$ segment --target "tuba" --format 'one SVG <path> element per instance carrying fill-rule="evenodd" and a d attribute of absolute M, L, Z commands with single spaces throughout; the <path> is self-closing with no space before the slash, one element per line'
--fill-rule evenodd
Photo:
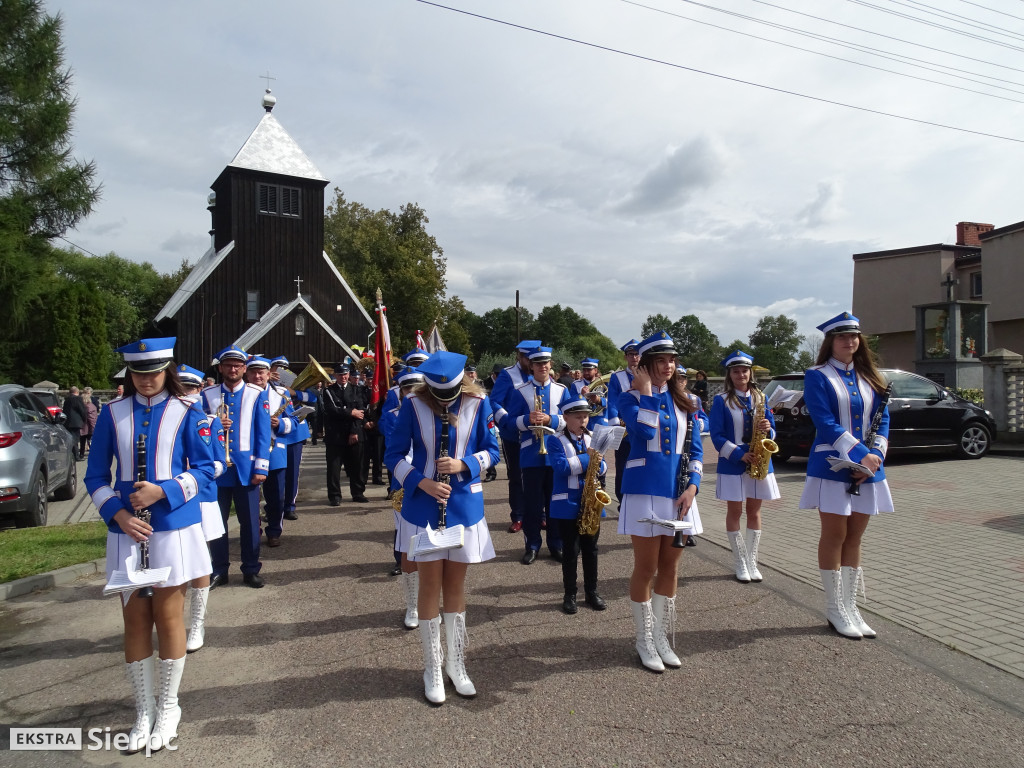
<path fill-rule="evenodd" d="M 588 401 L 590 395 L 597 395 L 601 398 L 606 398 L 608 393 L 608 383 L 614 372 L 600 376 L 586 385 L 588 392 L 584 397 L 588 397 Z M 599 402 L 591 404 L 590 418 L 598 417 L 604 414 L 605 408 Z"/>
<path fill-rule="evenodd" d="M 318 362 L 314 359 L 312 355 L 308 355 L 310 361 L 305 368 L 289 383 L 282 378 L 282 383 L 286 385 L 289 390 L 296 391 L 311 389 L 321 382 L 326 386 L 333 384 L 333 379 Z"/>
<path fill-rule="evenodd" d="M 753 460 L 748 466 L 747 471 L 752 478 L 758 480 L 767 478 L 768 469 L 772 454 L 777 453 L 779 449 L 777 444 L 767 436 L 766 432 L 760 429 L 760 423 L 765 417 L 765 396 L 755 387 L 751 387 L 751 396 L 757 400 L 753 417 L 752 434 L 750 445 Z"/>

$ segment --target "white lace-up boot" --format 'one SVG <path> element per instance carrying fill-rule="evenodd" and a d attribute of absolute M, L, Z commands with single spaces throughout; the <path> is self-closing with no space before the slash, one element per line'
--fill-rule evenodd
<path fill-rule="evenodd" d="M 859 585 L 863 594 L 865 593 L 863 575 L 863 569 L 859 567 L 841 566 L 842 600 L 846 611 L 852 623 L 865 638 L 873 639 L 878 635 L 865 621 L 859 611 L 856 602 L 856 596 Z"/>
<path fill-rule="evenodd" d="M 653 617 L 653 639 L 658 654 L 666 667 L 678 668 L 682 666 L 680 660 L 673 649 L 674 643 L 675 619 L 675 597 L 667 597 L 653 592 L 651 602 Z"/>
<path fill-rule="evenodd" d="M 425 688 L 425 697 L 433 704 L 442 704 L 445 700 L 444 680 L 442 672 L 443 654 L 441 639 L 441 616 L 432 619 L 420 621 L 419 626 L 423 648 L 425 671 L 423 676 Z"/>
<path fill-rule="evenodd" d="M 819 569 L 826 596 L 826 617 L 829 624 L 839 634 L 849 638 L 858 640 L 862 638 L 862 634 L 857 627 L 851 620 L 845 609 L 842 597 L 842 575 L 840 570 L 834 570 Z"/>
<path fill-rule="evenodd" d="M 177 729 L 181 716 L 181 711 L 178 701 L 178 691 L 186 659 L 184 656 L 178 659 L 157 659 L 156 704 L 157 714 L 150 738 L 150 748 L 156 752 L 171 743 L 177 736 Z"/>
<path fill-rule="evenodd" d="M 735 574 L 735 578 L 742 583 L 749 583 L 751 580 L 747 565 L 747 556 L 746 549 L 743 537 L 741 531 L 727 531 L 734 559 Z"/>
<path fill-rule="evenodd" d="M 759 542 L 761 535 L 761 529 L 746 529 L 746 538 L 747 566 L 750 579 L 754 582 L 760 582 L 764 579 L 757 567 Z"/>
<path fill-rule="evenodd" d="M 154 691 L 155 675 L 155 657 L 152 656 L 136 662 L 126 663 L 126 673 L 133 690 L 136 707 L 136 719 L 129 735 L 129 744 L 125 752 L 135 753 L 144 749 L 149 738 L 156 718 L 156 703 Z"/>
<path fill-rule="evenodd" d="M 408 629 L 414 629 L 420 625 L 418 614 L 419 572 L 415 572 L 402 574 L 406 605 L 406 611 L 404 619 L 404 626 Z"/>
<path fill-rule="evenodd" d="M 205 634 L 205 618 L 210 587 L 190 588 L 190 617 L 186 647 L 186 651 L 190 653 L 198 650 L 203 647 Z"/>
<path fill-rule="evenodd" d="M 476 690 L 465 669 L 465 649 L 468 644 L 468 635 L 465 622 L 465 612 L 457 613 L 444 613 L 445 632 L 447 645 L 446 672 L 453 683 L 458 694 L 465 697 L 472 697 L 476 695 Z"/>
<path fill-rule="evenodd" d="M 656 672 L 663 672 L 665 667 L 653 639 L 654 624 L 653 611 L 651 601 L 641 602 L 630 601 L 636 628 L 636 649 L 644 666 Z"/>

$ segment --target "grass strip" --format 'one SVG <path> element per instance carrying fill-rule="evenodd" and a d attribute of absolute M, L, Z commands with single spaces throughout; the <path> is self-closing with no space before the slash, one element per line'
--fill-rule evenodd
<path fill-rule="evenodd" d="M 91 561 L 104 556 L 106 547 L 107 527 L 101 520 L 83 523 L 20 529 L 0 530 L 0 584 L 75 564 Z"/>

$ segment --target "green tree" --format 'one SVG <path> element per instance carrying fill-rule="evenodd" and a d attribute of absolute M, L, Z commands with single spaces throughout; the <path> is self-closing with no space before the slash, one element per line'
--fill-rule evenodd
<path fill-rule="evenodd" d="M 412 348 L 417 330 L 427 331 L 440 316 L 446 288 L 446 264 L 441 247 L 425 228 L 429 220 L 422 208 L 413 203 L 404 204 L 398 213 L 385 210 L 373 211 L 358 203 L 347 201 L 340 189 L 335 189 L 335 199 L 327 208 L 325 219 L 325 249 L 367 310 L 372 312 L 377 287 L 381 288 L 386 306 L 393 347 L 397 350 Z"/>
<path fill-rule="evenodd" d="M 40 319 L 40 326 L 45 329 L 40 343 L 35 345 L 36 352 L 25 363 L 25 369 L 34 373 L 32 380 L 47 377 L 66 387 L 87 385 L 105 387 L 109 384 L 111 352 L 107 339 L 104 304 L 101 291 L 94 285 L 59 279 L 45 301 L 45 314 Z"/>
<path fill-rule="evenodd" d="M 49 240 L 61 235 L 90 212 L 100 193 L 94 184 L 95 166 L 72 159 L 70 141 L 74 103 L 71 93 L 71 71 L 64 66 L 60 17 L 45 15 L 39 0 L 4 0 L 0 5 L 0 295 L 4 296 L 5 322 L 0 330 L 0 378 L 20 377 L 17 360 L 31 342 L 29 332 L 50 274 Z"/>
<path fill-rule="evenodd" d="M 468 310 L 458 296 L 453 296 L 442 303 L 440 318 L 438 322 L 440 332 L 448 350 L 466 355 L 471 361 L 475 360 L 470 341 L 470 332 L 477 318 L 474 313 Z"/>
<path fill-rule="evenodd" d="M 777 316 L 764 316 L 758 322 L 757 328 L 749 337 L 750 344 L 753 348 L 752 354 L 757 365 L 767 368 L 774 374 L 788 373 L 796 368 L 796 355 L 802 341 L 796 321 L 781 314 Z"/>
<path fill-rule="evenodd" d="M 681 317 L 673 323 L 664 314 L 656 314 L 648 317 L 641 329 L 641 339 L 661 330 L 667 331 L 676 344 L 681 362 L 689 367 L 709 371 L 716 371 L 719 366 L 722 350 L 717 336 L 707 328 L 697 316 L 692 314 Z"/>
<path fill-rule="evenodd" d="M 519 307 L 517 329 L 517 313 L 514 305 L 503 309 L 499 308 L 491 309 L 479 317 L 470 333 L 471 346 L 475 360 L 481 360 L 488 354 L 501 360 L 510 361 L 515 357 L 514 349 L 521 339 L 536 338 L 536 322 L 529 310 L 524 307 Z"/>
<path fill-rule="evenodd" d="M 640 335 L 640 339 L 646 338 L 659 330 L 664 330 L 669 331 L 672 325 L 671 321 L 666 315 L 658 313 L 658 314 L 649 315 L 641 327 Z"/>

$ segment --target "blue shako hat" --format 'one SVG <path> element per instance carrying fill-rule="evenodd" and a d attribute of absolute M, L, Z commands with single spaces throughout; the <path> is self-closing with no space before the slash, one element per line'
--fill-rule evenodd
<path fill-rule="evenodd" d="M 287 368 L 290 364 L 289 360 L 284 356 L 279 356 L 271 359 L 271 367 L 280 366 Z"/>
<path fill-rule="evenodd" d="M 672 338 L 665 330 L 659 330 L 639 343 L 638 350 L 639 354 L 669 354 L 676 355 L 677 351 Z"/>
<path fill-rule="evenodd" d="M 517 352 L 524 354 L 529 354 L 530 351 L 541 346 L 542 342 L 539 340 L 521 340 L 516 346 Z"/>
<path fill-rule="evenodd" d="M 634 338 L 628 341 L 620 347 L 620 350 L 625 353 L 630 351 L 634 352 L 638 352 L 640 341 Z"/>
<path fill-rule="evenodd" d="M 589 413 L 591 410 L 591 405 L 585 398 L 579 397 L 566 402 L 560 406 L 560 409 L 563 414 L 574 412 L 585 412 Z"/>
<path fill-rule="evenodd" d="M 431 355 L 416 369 L 422 376 L 432 395 L 441 402 L 449 402 L 455 399 L 462 393 L 462 383 L 468 358 L 463 354 L 440 350 Z"/>
<path fill-rule="evenodd" d="M 431 356 L 426 351 L 419 349 L 414 349 L 408 353 L 403 357 L 403 361 L 410 366 L 415 367 L 425 361 Z"/>
<path fill-rule="evenodd" d="M 549 347 L 539 346 L 529 351 L 528 354 L 531 364 L 537 362 L 541 363 L 550 361 L 552 357 L 552 353 L 553 349 Z"/>
<path fill-rule="evenodd" d="M 243 362 L 247 362 L 249 356 L 242 348 L 232 344 L 219 352 L 215 357 L 214 363 L 217 364 L 226 360 L 238 360 Z"/>
<path fill-rule="evenodd" d="M 271 366 L 271 362 L 267 358 L 259 356 L 251 356 L 247 362 L 247 368 L 261 368 L 269 370 Z"/>
<path fill-rule="evenodd" d="M 721 365 L 725 368 L 740 366 L 752 367 L 754 361 L 752 356 L 741 350 L 737 349 L 730 353 L 721 361 Z"/>
<path fill-rule="evenodd" d="M 163 370 L 169 366 L 173 358 L 173 348 L 177 337 L 166 337 L 164 338 L 143 339 L 121 347 L 115 351 L 121 353 L 129 371 L 137 373 L 153 373 Z"/>
<path fill-rule="evenodd" d="M 849 332 L 860 332 L 860 326 L 859 319 L 848 312 L 844 312 L 834 317 L 817 327 L 818 330 L 825 334 L 835 334 Z"/>
<path fill-rule="evenodd" d="M 424 382 L 425 380 L 423 375 L 418 368 L 406 368 L 396 376 L 395 381 L 400 387 L 413 386 Z"/>
<path fill-rule="evenodd" d="M 580 365 L 581 369 L 596 368 L 599 366 L 599 360 L 592 358 L 584 358 Z"/>
<path fill-rule="evenodd" d="M 178 377 L 183 383 L 195 386 L 202 386 L 204 381 L 204 376 L 202 372 L 185 364 L 181 364 L 177 368 Z"/>

